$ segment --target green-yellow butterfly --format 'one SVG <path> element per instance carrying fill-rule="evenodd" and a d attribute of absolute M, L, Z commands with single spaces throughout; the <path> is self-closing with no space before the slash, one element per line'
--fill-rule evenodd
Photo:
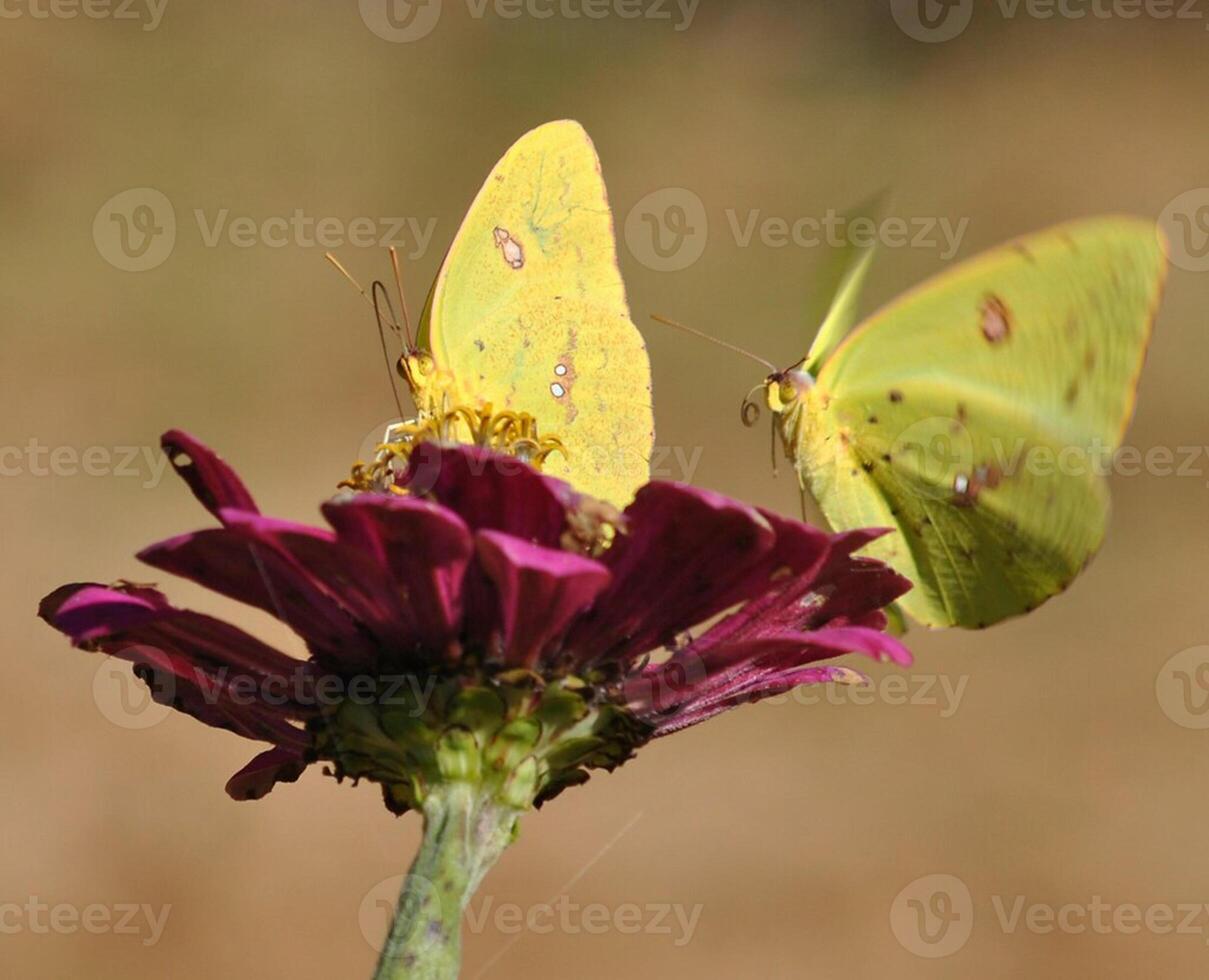
<path fill-rule="evenodd" d="M 916 583 L 900 604 L 924 625 L 979 628 L 1028 611 L 1064 589 L 1096 552 L 1105 534 L 1109 504 L 1103 466 L 1118 447 L 1133 410 L 1136 388 L 1167 270 L 1164 246 L 1154 223 L 1122 216 L 1077 221 L 1009 243 L 954 268 L 900 297 L 849 333 L 870 251 L 853 260 L 810 352 L 798 364 L 766 378 L 766 398 L 801 484 L 836 529 L 886 525 L 896 530 L 867 549 Z"/>
<path fill-rule="evenodd" d="M 415 350 L 403 359 L 402 368 L 423 418 L 460 404 L 534 417 L 543 436 L 555 437 L 565 449 L 546 458 L 544 471 L 572 482 L 580 490 L 623 507 L 648 478 L 653 436 L 649 359 L 641 336 L 631 320 L 617 259 L 612 219 L 596 153 L 586 131 L 573 120 L 544 124 L 521 137 L 497 163 L 471 205 L 434 282 L 421 317 Z"/>

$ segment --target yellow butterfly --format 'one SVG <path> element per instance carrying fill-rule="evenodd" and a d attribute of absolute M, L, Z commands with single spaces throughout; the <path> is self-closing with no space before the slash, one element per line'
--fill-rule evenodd
<path fill-rule="evenodd" d="M 559 446 L 559 452 L 541 451 L 543 471 L 571 482 L 577 489 L 622 507 L 648 478 L 654 434 L 649 359 L 641 336 L 631 320 L 617 258 L 612 218 L 596 152 L 585 130 L 573 120 L 543 124 L 520 138 L 497 163 L 473 201 L 432 286 L 421 317 L 416 343 L 399 364 L 424 419 L 452 419 L 463 438 L 471 425 L 466 407 L 481 413 L 482 426 L 516 426 L 508 430 L 537 447 Z"/>
<path fill-rule="evenodd" d="M 789 369 L 772 374 L 765 382 L 767 401 L 803 489 L 814 497 L 830 524 L 838 529 L 883 525 L 897 531 L 873 543 L 866 552 L 888 562 L 917 585 L 900 603 L 912 617 L 929 626 L 983 627 L 1032 609 L 1067 587 L 1099 548 L 1107 528 L 1109 498 L 1102 468 L 1119 446 L 1132 412 L 1144 355 L 1158 308 L 1166 269 L 1165 248 L 1153 221 L 1106 216 L 1075 222 L 1017 240 L 957 266 L 901 297 L 855 328 L 856 299 L 871 252 L 854 260 L 809 353 Z"/>

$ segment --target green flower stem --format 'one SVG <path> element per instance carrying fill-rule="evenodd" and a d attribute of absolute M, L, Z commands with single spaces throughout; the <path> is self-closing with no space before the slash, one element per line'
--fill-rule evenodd
<path fill-rule="evenodd" d="M 419 851 L 405 880 L 389 937 L 380 958 L 373 980 L 456 980 L 460 967 L 462 914 L 481 881 L 513 839 L 521 810 L 502 804 L 477 786 L 461 780 L 435 785 L 423 802 L 424 834 Z"/>

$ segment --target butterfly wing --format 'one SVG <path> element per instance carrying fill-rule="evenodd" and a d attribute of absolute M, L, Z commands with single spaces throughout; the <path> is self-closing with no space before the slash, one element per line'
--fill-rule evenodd
<path fill-rule="evenodd" d="M 568 453 L 550 456 L 544 471 L 572 481 L 579 489 L 622 506 L 648 478 L 653 436 L 649 359 L 641 336 L 631 320 L 617 260 L 612 218 L 598 160 L 588 135 L 577 122 L 561 121 L 543 125 L 519 139 L 496 165 L 472 204 L 440 270 L 422 316 L 419 341 L 450 376 L 458 398 L 527 413 L 537 418 L 540 434 L 559 437 Z"/>
<path fill-rule="evenodd" d="M 822 295 L 829 296 L 830 300 L 804 363 L 804 369 L 814 375 L 840 344 L 856 323 L 860 297 L 875 250 L 875 239 L 861 246 L 850 235 L 848 241 L 836 249 L 829 263 L 828 274 L 824 277 L 830 287 L 821 289 Z M 882 214 L 884 194 L 879 194 L 854 210 L 846 219 L 850 230 L 856 220 L 863 220 L 873 225 Z"/>
<path fill-rule="evenodd" d="M 1164 250 L 1153 223 L 1127 218 L 1101 218 L 1065 225 L 1001 247 L 945 273 L 902 297 L 861 325 L 825 363 L 808 395 L 783 417 L 787 441 L 796 448 L 801 478 L 834 526 L 882 525 L 898 529 L 870 548 L 917 584 L 902 602 L 910 615 L 927 625 L 981 627 L 1030 610 L 1067 586 L 1101 545 L 1107 523 L 1108 497 L 1104 474 L 1132 413 L 1138 379 L 1166 274 Z"/>

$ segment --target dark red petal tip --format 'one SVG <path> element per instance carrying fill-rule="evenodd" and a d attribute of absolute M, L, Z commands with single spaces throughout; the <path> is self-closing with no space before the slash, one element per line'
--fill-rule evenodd
<path fill-rule="evenodd" d="M 290 746 L 276 746 L 259 754 L 230 778 L 226 785 L 226 791 L 233 799 L 241 801 L 261 799 L 279 782 L 295 782 L 308 766 L 303 750 Z"/>
<path fill-rule="evenodd" d="M 217 518 L 221 508 L 230 508 L 244 511 L 259 512 L 251 495 L 232 468 L 215 453 L 199 441 L 179 430 L 170 430 L 161 437 L 161 446 L 173 468 L 186 482 L 200 503 Z"/>
<path fill-rule="evenodd" d="M 418 446 L 410 457 L 408 470 L 399 482 L 414 495 L 428 497 L 457 514 L 472 528 L 497 530 L 555 548 L 566 528 L 568 512 L 576 506 L 579 496 L 562 481 L 544 476 L 519 459 L 472 446 L 427 442 Z"/>

